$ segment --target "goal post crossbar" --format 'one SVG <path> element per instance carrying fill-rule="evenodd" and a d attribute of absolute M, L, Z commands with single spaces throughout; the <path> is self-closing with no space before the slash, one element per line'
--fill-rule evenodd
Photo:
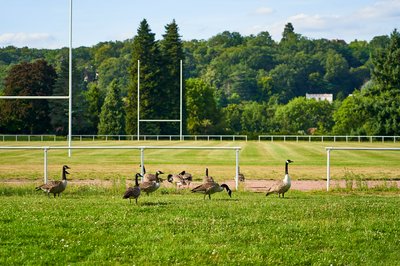
<path fill-rule="evenodd" d="M 166 119 L 162 120 L 154 119 L 139 119 L 140 122 L 179 122 L 182 120 L 178 119 Z"/>
<path fill-rule="evenodd" d="M 49 99 L 49 100 L 56 99 L 69 99 L 69 96 L 0 96 L 0 99 L 27 99 L 32 100 Z"/>
<path fill-rule="evenodd" d="M 336 150 L 344 150 L 363 151 L 388 151 L 400 151 L 400 148 L 389 148 L 375 147 L 377 148 L 369 147 L 325 147 L 327 156 L 327 173 L 326 180 L 327 178 L 326 190 L 329 191 L 330 185 L 330 169 L 331 151 Z"/>

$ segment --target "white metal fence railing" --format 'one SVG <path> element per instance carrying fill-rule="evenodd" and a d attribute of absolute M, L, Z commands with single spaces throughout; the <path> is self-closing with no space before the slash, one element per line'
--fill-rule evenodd
<path fill-rule="evenodd" d="M 67 136 L 45 135 L 13 135 L 10 134 L 6 135 L 0 135 L 0 141 L 49 141 L 66 140 Z M 182 140 L 207 141 L 247 141 L 247 135 L 182 135 Z M 137 140 L 137 135 L 72 135 L 72 140 L 79 141 L 90 141 L 103 140 L 107 141 L 116 140 L 120 141 L 123 140 Z M 173 141 L 177 141 L 181 140 L 181 135 L 140 135 L 139 140 L 147 141 L 154 140 L 159 141 L 164 140 Z"/>
<path fill-rule="evenodd" d="M 0 140 L 4 142 L 5 141 L 56 141 L 58 137 L 55 135 L 39 135 L 17 134 L 15 135 L 9 134 L 5 135 L 0 135 Z M 64 135 L 62 140 L 66 140 L 66 138 Z"/>
<path fill-rule="evenodd" d="M 310 142 L 314 141 L 327 142 L 382 142 L 391 142 L 395 143 L 400 140 L 400 136 L 368 136 L 346 135 L 336 135 L 332 136 L 326 135 L 259 135 L 258 140 L 259 142 L 264 140 L 273 142 L 274 141 L 295 141 L 297 142 L 302 141 L 306 141 Z"/>
<path fill-rule="evenodd" d="M 350 150 L 357 151 L 362 150 L 381 151 L 400 151 L 400 148 L 378 148 L 358 147 L 326 147 L 327 159 L 327 182 L 326 187 L 327 191 L 329 191 L 330 183 L 330 163 L 331 159 L 330 155 L 331 151 L 336 150 Z"/>
<path fill-rule="evenodd" d="M 0 150 L 43 150 L 44 154 L 44 182 L 47 183 L 47 172 L 48 150 L 62 150 L 85 149 L 101 149 L 106 150 L 112 149 L 135 150 L 140 150 L 140 156 L 141 174 L 143 175 L 144 171 L 143 166 L 145 165 L 144 158 L 144 151 L 147 149 L 176 149 L 199 150 L 234 150 L 236 155 L 235 160 L 235 186 L 237 191 L 238 187 L 239 178 L 238 180 L 239 172 L 239 152 L 241 149 L 241 147 L 201 147 L 179 146 L 74 146 L 70 147 L 54 146 L 53 147 L 47 146 L 43 147 L 33 146 L 0 146 Z"/>

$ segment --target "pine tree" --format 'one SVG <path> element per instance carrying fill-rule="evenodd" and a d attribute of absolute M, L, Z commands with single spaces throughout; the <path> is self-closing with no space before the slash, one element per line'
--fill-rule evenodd
<path fill-rule="evenodd" d="M 163 86 L 162 91 L 163 97 L 168 103 L 168 105 L 163 105 L 162 119 L 179 119 L 180 115 L 180 60 L 184 61 L 183 45 L 178 32 L 179 29 L 174 19 L 171 23 L 166 25 L 165 28 L 166 32 L 163 36 L 163 40 L 161 42 L 161 49 L 163 64 Z M 178 126 L 176 124 L 164 123 L 162 129 L 162 134 L 176 134 Z M 185 99 L 183 94 L 183 99 Z"/>
<path fill-rule="evenodd" d="M 159 119 L 162 112 L 161 106 L 165 104 L 162 97 L 160 83 L 160 77 L 161 73 L 160 68 L 160 55 L 157 43 L 155 40 L 155 34 L 151 32 L 150 28 L 145 18 L 140 24 L 137 34 L 134 39 L 133 44 L 134 50 L 133 48 L 131 75 L 131 84 L 128 90 L 128 94 L 126 110 L 126 128 L 127 134 L 137 134 L 137 73 L 138 65 L 137 61 L 140 60 L 140 115 L 141 119 Z M 159 125 L 152 123 L 147 123 L 145 124 L 141 124 L 141 134 L 159 134 L 160 130 Z"/>
<path fill-rule="evenodd" d="M 100 121 L 98 127 L 98 134 L 103 135 L 120 135 L 125 134 L 124 127 L 124 119 L 125 119 L 124 115 L 123 104 L 121 98 L 120 91 L 115 80 L 109 86 L 105 100 L 103 105 L 101 109 L 100 117 Z"/>
<path fill-rule="evenodd" d="M 101 108 L 103 104 L 104 100 L 104 95 L 102 98 L 102 95 L 98 86 L 96 82 L 92 82 L 88 84 L 88 89 L 85 93 L 86 100 L 88 104 L 87 109 L 87 115 L 89 119 L 91 122 L 92 133 L 96 135 L 99 122 L 100 112 L 101 114 Z"/>

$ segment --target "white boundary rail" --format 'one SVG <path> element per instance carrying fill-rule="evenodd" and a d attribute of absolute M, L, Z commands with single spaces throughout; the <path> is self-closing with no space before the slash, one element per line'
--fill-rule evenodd
<path fill-rule="evenodd" d="M 40 147 L 36 146 L 0 146 L 0 150 L 43 150 L 44 154 L 44 183 L 47 183 L 47 159 L 49 150 L 82 149 L 123 149 L 140 150 L 140 164 L 142 167 L 141 172 L 143 176 L 144 171 L 143 167 L 145 163 L 144 162 L 144 151 L 147 149 L 180 149 L 203 150 L 235 150 L 236 156 L 235 161 L 236 165 L 235 180 L 235 186 L 236 190 L 238 189 L 239 161 L 239 152 L 241 149 L 241 147 L 201 147 L 179 146 L 75 146 L 71 147 L 59 146 L 44 146 Z"/>
<path fill-rule="evenodd" d="M 327 191 L 329 191 L 330 185 L 330 152 L 334 150 L 352 150 L 356 151 L 361 150 L 382 151 L 384 150 L 391 151 L 400 151 L 400 148 L 378 148 L 360 147 L 326 147 L 327 157 L 327 183 L 326 187 Z"/>
<path fill-rule="evenodd" d="M 272 141 L 270 142 L 277 141 L 297 141 L 295 142 L 302 141 L 318 141 L 325 142 L 323 141 L 332 142 L 339 142 L 343 141 L 348 142 L 356 142 L 354 141 L 363 142 L 368 141 L 372 143 L 374 141 L 380 141 L 383 143 L 386 141 L 390 141 L 394 143 L 399 140 L 400 140 L 400 136 L 372 136 L 350 135 L 332 135 L 334 136 L 326 135 L 258 135 L 258 141 L 267 140 Z"/>
<path fill-rule="evenodd" d="M 149 141 L 155 140 L 157 141 L 161 141 L 165 140 L 174 141 L 180 140 L 185 141 L 219 141 L 247 141 L 247 135 L 181 135 L 140 135 L 140 140 Z M 48 135 L 39 135 L 9 134 L 1 135 L 0 133 L 0 141 L 30 141 L 34 140 L 47 141 L 56 141 L 58 140 L 63 141 L 66 136 Z M 111 141 L 132 140 L 132 141 L 137 139 L 137 135 L 88 135 L 72 135 L 72 140 L 85 141 L 93 141 L 100 140 Z"/>

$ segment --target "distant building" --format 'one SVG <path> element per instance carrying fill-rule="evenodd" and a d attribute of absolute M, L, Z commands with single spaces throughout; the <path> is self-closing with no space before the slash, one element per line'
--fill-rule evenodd
<path fill-rule="evenodd" d="M 306 93 L 306 99 L 314 99 L 318 101 L 326 100 L 331 103 L 333 102 L 333 94 L 310 94 Z"/>

